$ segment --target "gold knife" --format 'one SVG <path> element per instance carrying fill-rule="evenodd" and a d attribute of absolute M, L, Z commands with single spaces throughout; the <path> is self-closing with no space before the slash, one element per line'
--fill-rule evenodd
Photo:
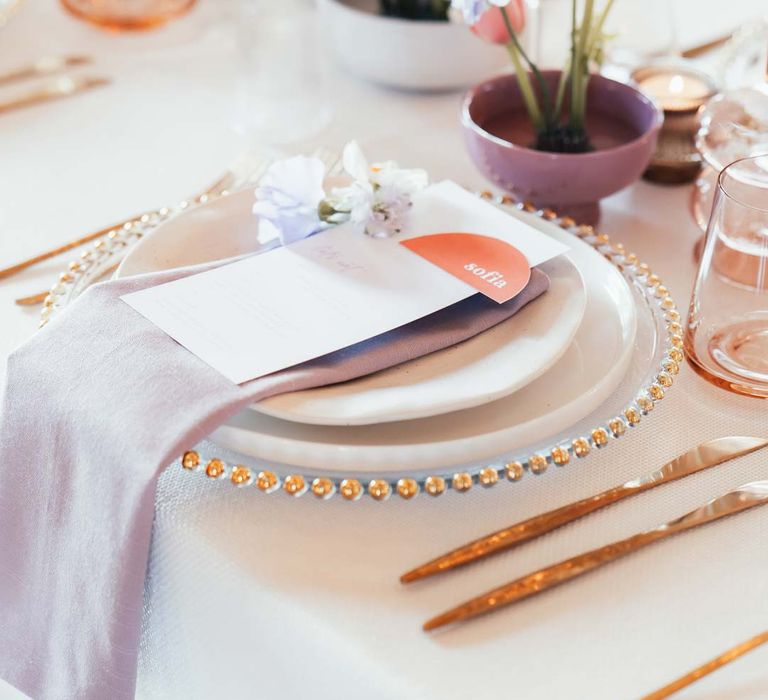
<path fill-rule="evenodd" d="M 92 62 L 92 58 L 84 55 L 67 55 L 63 56 L 49 56 L 41 58 L 30 64 L 9 72 L 0 75 L 0 84 L 4 84 L 17 81 L 51 75 L 63 71 L 68 68 L 81 66 Z"/>
<path fill-rule="evenodd" d="M 637 478 L 593 496 L 534 517 L 475 540 L 415 568 L 401 576 L 401 583 L 408 583 L 469 564 L 481 558 L 507 550 L 532 540 L 604 507 L 656 487 L 691 475 L 767 446 L 768 440 L 762 438 L 743 436 L 728 436 L 708 441 L 688 451 L 650 474 Z"/>
<path fill-rule="evenodd" d="M 640 700 L 664 700 L 677 692 L 750 652 L 762 645 L 768 644 L 768 630 L 754 637 L 733 647 L 722 654 L 658 690 L 645 696 Z"/>
<path fill-rule="evenodd" d="M 423 630 L 428 631 L 447 625 L 474 618 L 520 601 L 581 576 L 606 564 L 655 542 L 748 509 L 768 503 L 768 479 L 746 484 L 717 498 L 677 519 L 652 529 L 577 556 L 540 570 L 485 593 L 437 616 L 424 623 Z"/>
<path fill-rule="evenodd" d="M 41 87 L 22 94 L 6 101 L 0 102 L 0 114 L 6 112 L 48 101 L 67 97 L 95 88 L 109 84 L 111 81 L 105 77 L 75 76 L 62 76 Z"/>

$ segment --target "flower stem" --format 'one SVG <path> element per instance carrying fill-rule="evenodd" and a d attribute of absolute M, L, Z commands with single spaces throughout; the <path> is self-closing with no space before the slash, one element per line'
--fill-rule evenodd
<path fill-rule="evenodd" d="M 572 0 L 571 15 L 572 24 L 571 31 L 570 66 L 570 82 L 571 94 L 569 116 L 569 124 L 573 126 L 573 113 L 578 87 L 576 60 L 577 29 L 576 22 L 576 0 Z"/>
<path fill-rule="evenodd" d="M 578 42 L 572 41 L 573 64 L 572 69 L 572 97 L 570 109 L 570 123 L 573 129 L 583 129 L 585 121 L 586 99 L 586 94 L 589 66 L 586 51 L 592 20 L 594 0 L 585 0 L 584 11 L 578 33 Z M 573 0 L 572 16 L 575 24 L 576 0 Z"/>
<path fill-rule="evenodd" d="M 590 34 L 587 50 L 587 60 L 593 58 L 596 47 L 601 38 L 605 22 L 615 0 L 608 0 L 594 25 Z"/>
<path fill-rule="evenodd" d="M 553 118 L 552 103 L 549 89 L 538 67 L 530 59 L 520 43 L 512 24 L 505 6 L 499 8 L 502 14 L 503 20 L 512 45 L 514 45 L 516 55 L 522 58 L 530 69 L 534 76 L 539 86 L 544 105 L 543 128 L 549 128 L 553 123 Z M 512 57 L 512 52 L 510 49 L 510 54 Z M 513 62 L 516 60 L 513 56 Z M 517 73 L 517 65 L 515 69 Z"/>
<path fill-rule="evenodd" d="M 523 64 L 516 45 L 511 41 L 506 46 L 512 62 L 518 81 L 522 97 L 532 123 L 536 132 L 542 131 L 545 126 L 545 122 L 540 111 L 537 99 L 530 80 L 527 69 Z"/>
<path fill-rule="evenodd" d="M 556 123 L 560 120 L 566 88 L 569 81 L 570 73 L 570 59 L 560 74 L 556 96 L 553 118 L 553 122 Z"/>

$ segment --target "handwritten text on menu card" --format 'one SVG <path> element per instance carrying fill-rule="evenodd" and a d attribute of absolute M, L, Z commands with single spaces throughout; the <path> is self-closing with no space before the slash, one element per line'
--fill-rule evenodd
<path fill-rule="evenodd" d="M 441 269 L 399 243 L 405 239 L 452 231 L 480 234 L 512 244 L 533 267 L 566 251 L 567 247 L 448 181 L 429 187 L 415 198 L 408 222 L 408 232 L 398 239 L 371 239 L 346 223 L 288 246 L 257 255 L 218 268 L 124 296 L 124 301 L 209 365 L 237 384 L 313 359 L 380 334 L 444 308 L 476 293 L 476 288 Z"/>

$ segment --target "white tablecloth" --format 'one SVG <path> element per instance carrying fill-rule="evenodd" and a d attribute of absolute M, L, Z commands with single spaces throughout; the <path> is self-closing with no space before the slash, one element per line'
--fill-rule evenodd
<path fill-rule="evenodd" d="M 768 426 L 767 404 L 718 391 L 684 368 L 678 383 L 640 429 L 587 460 L 481 493 L 378 503 L 260 495 L 171 470 L 161 480 L 146 597 L 138 691 L 142 700 L 224 698 L 516 698 L 534 700 L 635 698 L 768 626 L 768 511 L 758 509 L 661 544 L 539 598 L 469 625 L 429 637 L 419 630 L 422 620 L 458 601 L 538 567 L 670 519 L 743 482 L 768 477 L 768 455 L 761 452 L 621 504 L 512 553 L 432 583 L 403 589 L 396 579 L 407 568 L 468 538 L 598 491 L 649 470 L 703 440 L 729 434 L 765 434 Z M 0 264 L 5 264 L 132 213 L 178 200 L 210 181 L 243 148 L 246 140 L 232 129 L 236 71 L 231 26 L 222 2 L 203 0 L 191 15 L 162 31 L 136 36 L 109 36 L 69 18 L 50 0 L 31 0 L 0 34 L 0 68 L 8 68 L 48 53 L 86 52 L 98 57 L 91 71 L 112 75 L 113 86 L 76 99 L 0 116 Z M 483 184 L 462 147 L 456 117 L 460 95 L 412 95 L 383 90 L 334 72 L 331 84 L 337 117 L 315 141 L 337 149 L 348 137 L 358 137 L 373 157 L 391 157 L 476 188 Z M 690 251 L 698 232 L 687 213 L 687 187 L 659 188 L 642 182 L 605 201 L 602 228 L 650 263 L 685 309 L 694 270 Z M 69 258 L 64 256 L 0 284 L 0 356 L 25 340 L 37 327 L 37 311 L 13 306 L 13 298 L 47 287 Z M 713 700 L 768 697 L 768 652 L 763 649 L 702 682 L 679 697 Z M 686 4 L 683 39 L 710 36 L 754 13 L 763 3 L 733 0 L 727 7 L 713 1 Z"/>

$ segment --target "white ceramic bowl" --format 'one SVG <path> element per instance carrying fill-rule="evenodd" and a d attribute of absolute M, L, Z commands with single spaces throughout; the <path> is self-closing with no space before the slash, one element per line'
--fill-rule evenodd
<path fill-rule="evenodd" d="M 318 0 L 322 31 L 339 63 L 353 73 L 372 82 L 400 89 L 434 91 L 464 88 L 496 74 L 508 66 L 508 57 L 503 47 L 489 44 L 474 35 L 466 26 L 443 21 L 409 20 L 379 15 L 377 0 Z"/>

